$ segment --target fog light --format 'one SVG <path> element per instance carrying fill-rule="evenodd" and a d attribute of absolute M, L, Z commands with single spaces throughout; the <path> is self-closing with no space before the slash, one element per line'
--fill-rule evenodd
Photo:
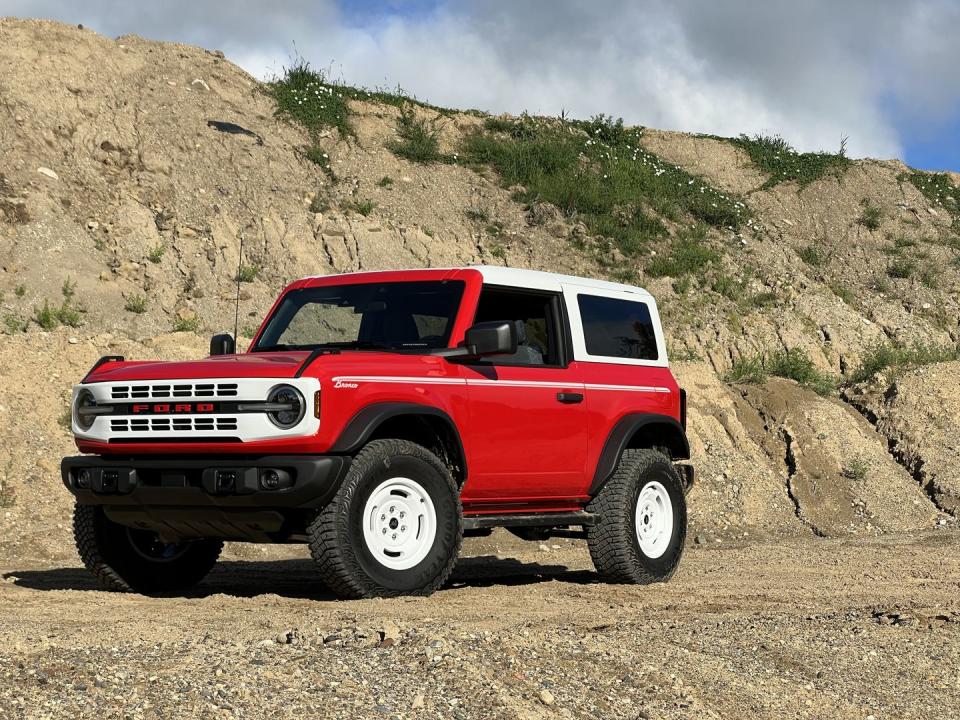
<path fill-rule="evenodd" d="M 230 492 L 236 487 L 237 474 L 235 471 L 229 470 L 216 471 L 215 478 L 215 488 L 217 492 Z"/>
<path fill-rule="evenodd" d="M 287 471 L 275 469 L 263 469 L 260 474 L 259 482 L 261 489 L 270 491 L 292 487 L 293 483 L 291 475 Z"/>
<path fill-rule="evenodd" d="M 79 489 L 90 489 L 92 482 L 91 472 L 87 469 L 82 469 L 78 471 L 76 478 L 76 484 Z"/>
<path fill-rule="evenodd" d="M 274 470 L 268 470 L 263 475 L 261 481 L 264 488 L 269 490 L 276 489 L 280 483 L 280 478 L 278 473 Z"/>

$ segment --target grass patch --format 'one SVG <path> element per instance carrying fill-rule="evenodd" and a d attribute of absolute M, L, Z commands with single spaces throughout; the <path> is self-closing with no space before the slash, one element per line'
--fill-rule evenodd
<path fill-rule="evenodd" d="M 865 198 L 860 202 L 863 209 L 857 220 L 858 224 L 872 231 L 879 229 L 883 216 L 881 209 L 879 207 L 872 205 L 869 199 Z"/>
<path fill-rule="evenodd" d="M 401 109 L 401 113 L 397 122 L 397 133 L 400 140 L 389 144 L 389 148 L 395 155 L 413 162 L 428 163 L 440 161 L 445 159 L 439 150 L 439 129 L 436 119 L 429 121 L 422 117 L 418 117 L 413 108 L 406 107 Z"/>
<path fill-rule="evenodd" d="M 389 176 L 384 176 L 376 183 L 378 187 L 385 188 L 391 188 L 394 184 L 394 180 Z"/>
<path fill-rule="evenodd" d="M 150 262 L 154 264 L 159 264 L 164 256 L 166 249 L 164 245 L 159 244 L 150 249 L 147 257 Z"/>
<path fill-rule="evenodd" d="M 907 181 L 914 185 L 933 205 L 941 207 L 953 216 L 953 226 L 960 231 L 960 188 L 953 183 L 950 176 L 945 173 L 936 173 L 920 171 L 912 171 L 908 173 L 903 173 L 897 178 L 902 182 Z"/>
<path fill-rule="evenodd" d="M 854 303 L 855 297 L 852 291 L 847 286 L 837 282 L 833 282 L 828 285 L 831 291 L 846 304 L 851 305 Z"/>
<path fill-rule="evenodd" d="M 3 321 L 4 333 L 10 335 L 26 332 L 29 326 L 29 321 L 19 315 L 11 313 L 4 316 Z"/>
<path fill-rule="evenodd" d="M 894 261 L 887 270 L 887 274 L 892 278 L 901 279 L 908 279 L 914 275 L 917 269 L 917 263 L 911 259 L 902 258 Z"/>
<path fill-rule="evenodd" d="M 486 208 L 473 208 L 467 209 L 464 213 L 468 219 L 475 222 L 484 224 L 490 222 L 490 213 Z"/>
<path fill-rule="evenodd" d="M 275 101 L 277 115 L 296 122 L 306 128 L 313 137 L 326 128 L 336 128 L 344 138 L 352 133 L 348 121 L 349 112 L 345 96 L 337 87 L 328 83 L 324 72 L 313 70 L 308 62 L 299 59 L 292 67 L 285 69 L 282 77 L 276 79 L 268 85 L 268 92 Z"/>
<path fill-rule="evenodd" d="M 259 266 L 251 264 L 252 265 L 241 264 L 237 273 L 236 280 L 242 283 L 252 283 L 258 276 L 261 269 Z"/>
<path fill-rule="evenodd" d="M 878 343 L 869 348 L 858 368 L 847 377 L 850 382 L 857 383 L 870 379 L 880 372 L 888 370 L 899 371 L 906 368 L 951 361 L 960 360 L 960 345 L 925 344 L 917 342 L 911 345 L 900 345 L 888 343 Z"/>
<path fill-rule="evenodd" d="M 145 312 L 148 304 L 148 300 L 146 296 L 141 294 L 138 294 L 128 297 L 124 306 L 126 311 L 137 314 L 141 314 Z"/>
<path fill-rule="evenodd" d="M 173 327 L 173 332 L 196 332 L 200 327 L 200 320 L 198 317 L 182 318 L 177 317 L 174 322 Z"/>
<path fill-rule="evenodd" d="M 821 267 L 826 264 L 829 259 L 829 255 L 820 249 L 813 246 L 807 246 L 797 250 L 798 256 L 808 265 L 815 267 Z"/>
<path fill-rule="evenodd" d="M 646 273 L 653 277 L 668 277 L 678 278 L 688 275 L 700 275 L 706 267 L 720 260 L 720 254 L 705 244 L 706 238 L 705 228 L 700 227 L 693 231 L 684 233 L 676 237 L 671 243 L 669 252 L 655 256 L 646 264 Z"/>
<path fill-rule="evenodd" d="M 841 472 L 842 476 L 848 479 L 858 481 L 864 480 L 869 469 L 868 463 L 860 459 L 850 459 L 844 466 Z"/>
<path fill-rule="evenodd" d="M 802 187 L 828 176 L 839 177 L 851 166 L 852 162 L 846 155 L 843 143 L 838 153 L 821 152 L 810 152 L 798 153 L 785 139 L 778 135 L 758 135 L 752 136 L 742 135 L 737 138 L 718 138 L 729 142 L 745 151 L 755 166 L 770 177 L 761 187 L 765 190 L 784 182 L 795 181 Z"/>
<path fill-rule="evenodd" d="M 770 375 L 790 379 L 822 396 L 828 396 L 835 392 L 837 385 L 837 378 L 818 369 L 806 353 L 797 347 L 789 350 L 782 350 L 771 353 L 763 353 L 750 357 L 742 357 L 735 362 L 725 377 L 728 382 L 743 382 L 757 384 L 764 382 Z"/>
<path fill-rule="evenodd" d="M 14 288 L 14 293 L 17 298 L 23 298 L 28 290 L 24 284 L 19 284 Z"/>
<path fill-rule="evenodd" d="M 370 215 L 377 204 L 370 200 L 363 200 L 361 201 L 354 201 L 346 204 L 345 208 L 353 211 L 365 217 Z"/>
<path fill-rule="evenodd" d="M 640 129 L 623 127 L 623 123 L 601 115 L 590 121 L 569 122 L 525 116 L 515 120 L 487 118 L 484 129 L 465 137 L 460 158 L 469 165 L 496 169 L 504 187 L 520 186 L 513 199 L 523 202 L 549 201 L 569 218 L 584 222 L 591 234 L 608 238 L 623 254 L 634 257 L 642 254 L 653 241 L 667 236 L 667 228 L 658 216 L 680 222 L 692 219 L 705 225 L 737 231 L 749 215 L 744 203 L 718 191 L 699 179 L 645 151 L 639 144 Z"/>

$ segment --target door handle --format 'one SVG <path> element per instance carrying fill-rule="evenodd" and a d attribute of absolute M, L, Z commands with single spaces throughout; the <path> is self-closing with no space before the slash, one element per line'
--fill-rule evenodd
<path fill-rule="evenodd" d="M 565 392 L 560 392 L 555 396 L 559 402 L 566 404 L 575 404 L 583 401 L 584 397 L 583 393 Z"/>

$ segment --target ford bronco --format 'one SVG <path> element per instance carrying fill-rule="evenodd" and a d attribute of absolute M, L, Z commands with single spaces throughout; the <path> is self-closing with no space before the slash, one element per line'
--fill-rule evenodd
<path fill-rule="evenodd" d="M 444 583 L 454 568 L 463 536 L 487 534 L 499 526 L 531 541 L 558 535 L 585 537 L 597 571 L 613 582 L 645 583 L 669 579 L 678 565 L 687 536 L 685 494 L 694 479 L 685 431 L 685 395 L 670 372 L 656 302 L 640 287 L 500 266 L 342 274 L 297 280 L 283 291 L 245 353 L 237 353 L 233 336 L 215 335 L 209 358 L 186 362 L 127 361 L 115 356 L 102 357 L 72 393 L 72 429 L 81 455 L 62 460 L 62 481 L 75 498 L 74 531 L 81 559 L 107 589 L 146 592 L 181 591 L 201 581 L 217 560 L 225 541 L 308 544 L 321 580 L 345 598 L 431 593 Z"/>

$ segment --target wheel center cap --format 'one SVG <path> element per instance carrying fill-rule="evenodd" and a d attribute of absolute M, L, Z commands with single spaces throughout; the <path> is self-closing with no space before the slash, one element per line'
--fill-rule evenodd
<path fill-rule="evenodd" d="M 395 518 L 391 518 L 389 522 L 389 526 L 391 530 L 395 530 L 399 525 L 399 521 Z"/>

